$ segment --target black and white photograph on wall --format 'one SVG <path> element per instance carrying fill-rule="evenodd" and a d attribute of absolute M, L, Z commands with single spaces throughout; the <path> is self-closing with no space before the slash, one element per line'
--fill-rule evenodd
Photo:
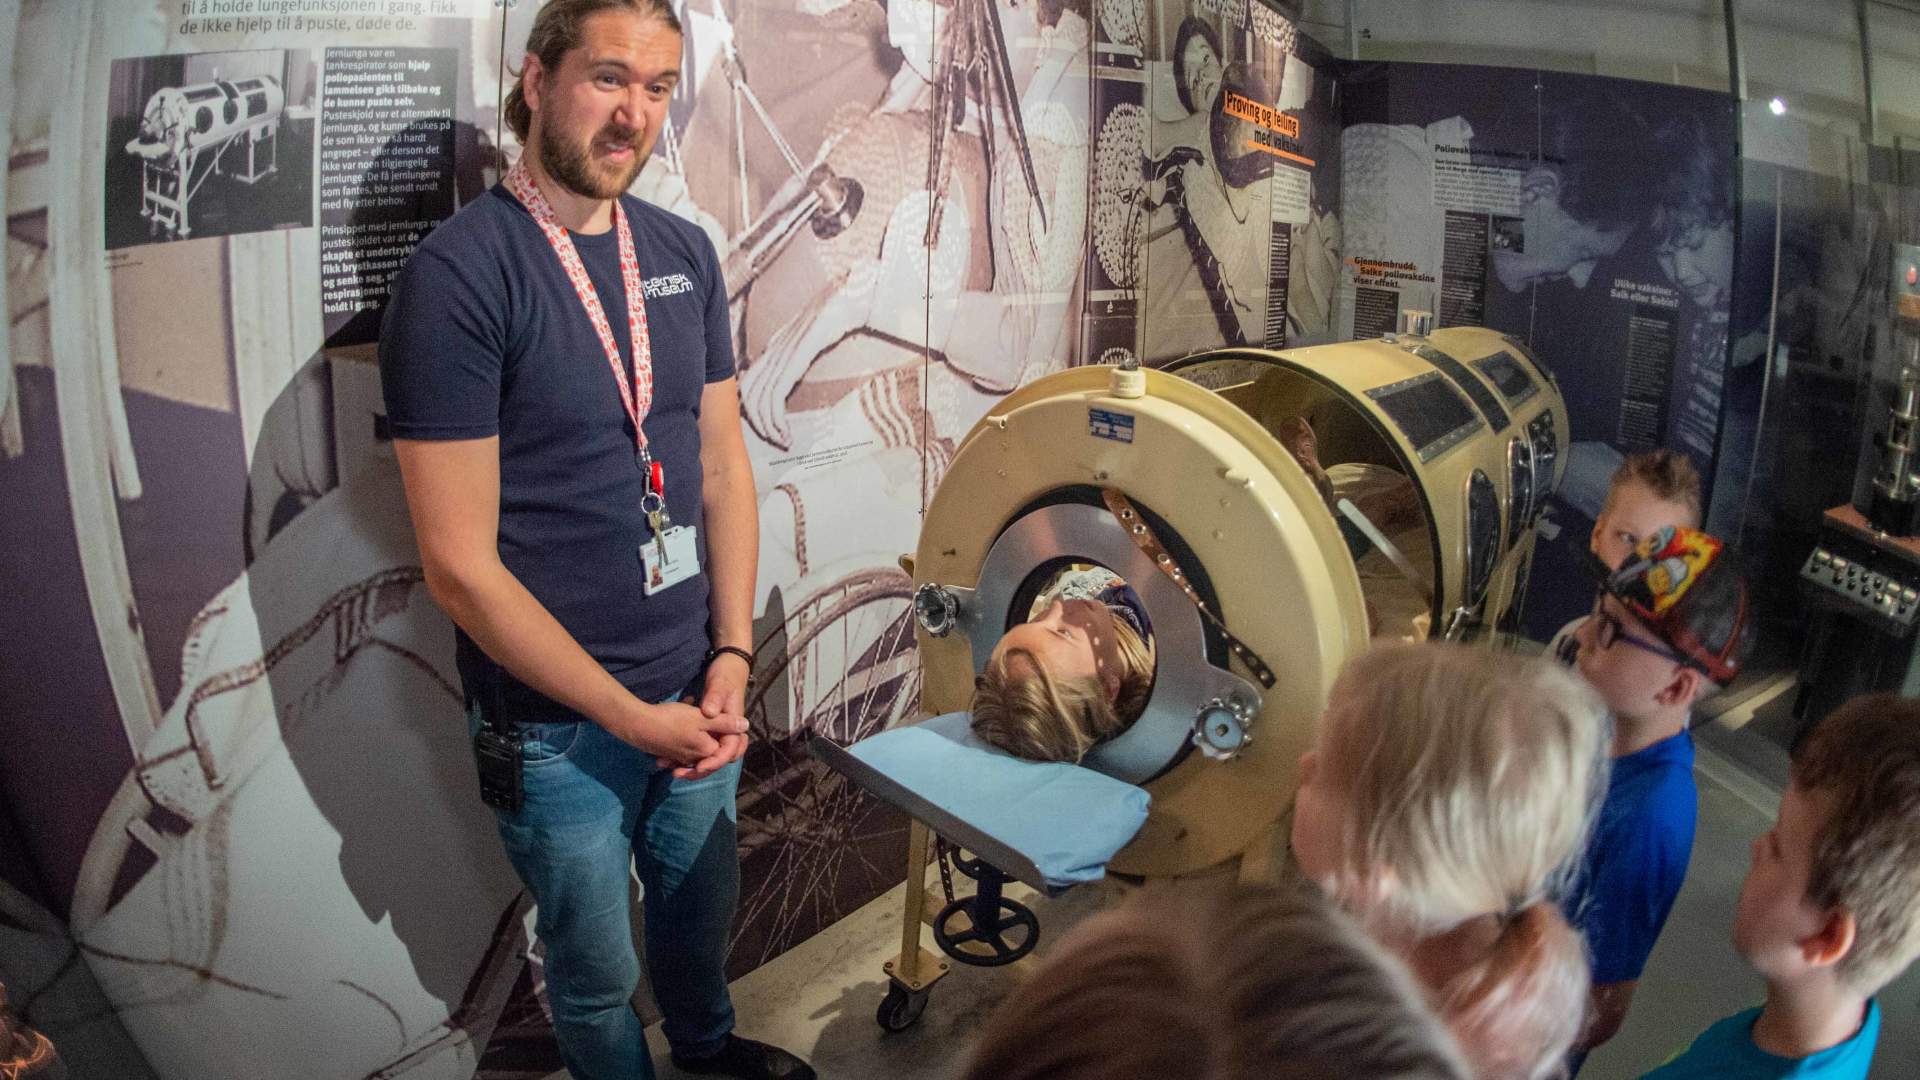
<path fill-rule="evenodd" d="M 1139 300 L 1144 284 L 1148 210 L 1146 178 L 1142 169 L 1148 159 L 1148 131 L 1144 79 L 1134 67 L 1096 69 L 1091 190 L 1087 267 L 1089 356 L 1101 364 L 1139 357 Z"/>
<path fill-rule="evenodd" d="M 1294 24 L 1263 4 L 1223 2 L 1193 5 L 1162 0 L 1151 6 L 1146 45 L 1149 74 L 1146 102 L 1149 150 L 1144 170 L 1148 216 L 1142 320 L 1144 358 L 1156 362 L 1217 346 L 1278 344 L 1285 338 L 1293 227 L 1311 221 L 1312 173 L 1318 163 L 1304 151 L 1308 131 L 1332 119 L 1310 114 L 1316 75 L 1314 64 L 1299 54 L 1302 40 Z"/>
<path fill-rule="evenodd" d="M 33 556 L 0 560 L 0 591 L 37 600 L 0 612 L 0 695 L 1 779 L 40 891 L 67 929 L 62 973 L 94 987 L 86 1014 L 139 1048 L 133 1059 L 75 1075 L 360 1077 L 388 1072 L 453 1080 L 473 1075 L 472 1031 L 492 1023 L 524 946 L 518 885 L 499 854 L 471 845 L 494 825 L 470 793 L 448 621 L 425 593 L 390 444 L 379 438 L 372 356 L 323 352 L 316 166 L 321 50 L 342 45 L 442 48 L 471 62 L 477 41 L 499 40 L 500 15 L 483 0 L 415 28 L 302 33 L 214 15 L 182 23 L 182 4 L 135 0 L 0 4 L 0 40 L 27 42 L 0 71 L 13 149 L 4 186 L 11 351 L 0 355 L 0 494 L 0 548 Z M 498 103 L 497 64 L 451 65 L 456 153 L 469 168 Z M 185 182 L 189 200 L 163 181 L 162 221 L 140 217 L 144 162 Z M 149 104 L 158 129 L 171 131 L 162 153 L 139 154 Z M 203 139 L 188 97 L 219 107 Z M 217 144 L 227 101 L 235 103 L 234 139 Z M 61 738 L 31 737 L 57 715 Z"/>
<path fill-rule="evenodd" d="M 1688 89 L 1541 73 L 1538 161 L 1522 176 L 1523 251 L 1493 252 L 1487 323 L 1519 335 L 1554 372 L 1569 406 L 1571 438 L 1565 477 L 1548 513 L 1563 539 L 1541 548 L 1526 611 L 1526 628 L 1543 635 L 1580 612 L 1573 591 L 1588 580 L 1580 562 L 1586 539 L 1604 507 L 1611 477 L 1627 454 L 1664 448 L 1687 454 L 1703 476 L 1703 498 L 1711 500 L 1726 365 L 1733 268 L 1732 104 L 1722 95 Z"/>
<path fill-rule="evenodd" d="M 1398 308 L 1432 309 L 1443 324 L 1476 322 L 1515 335 L 1554 373 L 1568 406 L 1572 441 L 1565 476 L 1549 510 L 1534 572 L 1525 627 L 1543 639 L 1583 609 L 1592 592 L 1581 555 L 1614 471 L 1627 454 L 1665 446 L 1685 453 L 1711 478 L 1720 413 L 1732 271 L 1732 103 L 1722 94 L 1682 87 L 1532 70 L 1394 65 L 1348 73 L 1343 153 L 1346 271 L 1339 318 L 1350 335 L 1368 336 L 1390 329 Z"/>
<path fill-rule="evenodd" d="M 106 247 L 115 249 L 139 244 L 310 226 L 313 222 L 315 52 L 304 49 L 273 49 L 152 56 L 114 60 L 109 73 L 106 193 Z"/>
<path fill-rule="evenodd" d="M 1095 0 L 1097 12 L 1094 26 L 1093 51 L 1095 66 L 1113 72 L 1141 72 L 1144 68 L 1143 48 L 1147 17 L 1147 0 Z"/>
<path fill-rule="evenodd" d="M 1289 63 L 1289 94 L 1304 92 L 1308 98 L 1298 114 L 1297 155 L 1314 164 L 1283 158 L 1275 163 L 1276 185 L 1284 195 L 1274 200 L 1276 232 L 1284 225 L 1288 243 L 1269 245 L 1274 265 L 1269 287 L 1282 293 L 1269 301 L 1269 320 L 1283 314 L 1284 324 L 1269 330 L 1268 348 L 1308 346 L 1341 340 L 1334 318 L 1341 277 L 1342 216 L 1341 212 L 1340 61 L 1308 48 L 1310 40 L 1301 38 Z M 1291 88 L 1308 83 L 1300 92 Z"/>

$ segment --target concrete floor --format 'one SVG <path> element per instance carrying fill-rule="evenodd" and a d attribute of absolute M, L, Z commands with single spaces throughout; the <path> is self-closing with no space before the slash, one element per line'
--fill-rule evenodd
<path fill-rule="evenodd" d="M 733 993 L 741 1034 L 780 1045 L 807 1059 L 827 1080 L 946 1080 L 957 1075 L 964 1052 L 997 1003 L 1037 968 L 1031 959 L 1001 969 L 958 966 L 933 988 L 921 1019 L 904 1033 L 883 1033 L 874 1017 L 889 985 L 881 967 L 899 952 L 905 885 L 892 890 L 785 955 L 734 982 Z M 1049 900 L 1016 883 L 1007 894 L 1034 908 L 1042 923 L 1042 938 L 1034 953 L 1037 959 L 1082 917 L 1117 901 L 1123 889 L 1098 882 Z M 672 1067 L 664 1051 L 665 1042 L 656 1025 L 647 1032 L 661 1080 L 677 1080 L 688 1075 Z M 938 878 L 930 874 L 930 895 L 939 895 Z M 924 948 L 936 949 L 930 937 L 923 935 Z M 547 1080 L 567 1080 L 563 1072 Z"/>
<path fill-rule="evenodd" d="M 878 899 L 798 948 L 734 983 L 741 1033 L 777 1043 L 807 1057 L 824 1077 L 836 1080 L 945 1080 L 956 1075 L 963 1054 L 994 1005 L 1033 969 L 1030 963 L 999 969 L 958 968 L 935 987 L 920 1023 L 902 1034 L 884 1034 L 873 1017 L 887 986 L 880 966 L 898 951 L 903 886 Z M 1591 1056 L 1580 1080 L 1621 1080 L 1638 1076 L 1678 1051 L 1710 1023 L 1759 1001 L 1763 989 L 1730 946 L 1729 935 L 1735 901 L 1747 868 L 1749 841 L 1770 826 L 1784 774 L 1784 754 L 1758 725 L 1740 732 L 1703 728 L 1698 734 L 1699 826 L 1689 877 L 1646 971 L 1622 1034 Z M 1880 994 L 1884 1026 L 1871 1076 L 1876 1080 L 1910 1080 L 1920 1059 L 1920 971 L 1911 971 Z M 1103 885 L 1077 889 L 1055 899 L 1027 898 L 1040 915 L 1044 932 L 1039 955 L 1078 919 L 1110 902 L 1121 890 Z M 673 1080 L 683 1076 L 660 1053 L 660 1076 Z M 654 1047 L 664 1047 L 657 1029 L 649 1033 Z"/>

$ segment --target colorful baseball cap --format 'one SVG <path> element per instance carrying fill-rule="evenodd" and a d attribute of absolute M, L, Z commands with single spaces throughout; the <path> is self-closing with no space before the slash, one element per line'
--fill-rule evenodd
<path fill-rule="evenodd" d="M 1685 659 L 1723 686 L 1738 675 L 1749 616 L 1748 589 L 1736 555 L 1722 541 L 1700 530 L 1667 526 L 1643 538 L 1623 564 L 1604 578 L 1603 587 Z"/>

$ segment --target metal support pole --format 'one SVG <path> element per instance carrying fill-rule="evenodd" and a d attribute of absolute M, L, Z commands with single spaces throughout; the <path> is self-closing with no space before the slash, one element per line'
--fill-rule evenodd
<path fill-rule="evenodd" d="M 930 841 L 930 829 L 917 819 L 909 823 L 909 853 L 904 916 L 902 927 L 902 948 L 892 974 L 908 985 L 919 983 L 922 974 L 919 967 L 921 955 L 920 938 L 925 902 L 925 887 Z"/>
<path fill-rule="evenodd" d="M 1359 60 L 1359 39 L 1357 23 L 1357 0 L 1346 0 L 1346 21 L 1347 51 L 1350 60 Z"/>
<path fill-rule="evenodd" d="M 1878 143 L 1877 115 L 1873 74 L 1869 6 L 1868 0 L 1856 0 L 1856 13 L 1862 70 L 1867 139 L 1870 145 Z"/>
<path fill-rule="evenodd" d="M 1724 18 L 1726 28 L 1730 86 L 1730 91 L 1738 102 L 1746 102 L 1748 95 L 1743 54 L 1739 46 L 1737 0 L 1723 0 Z"/>

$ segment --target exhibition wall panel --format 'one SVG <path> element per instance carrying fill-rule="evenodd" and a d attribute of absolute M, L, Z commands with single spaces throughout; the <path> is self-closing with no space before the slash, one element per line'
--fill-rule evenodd
<path fill-rule="evenodd" d="M 22 849 L 0 860 L 12 896 L 40 898 L 48 971 L 85 966 L 157 1076 L 513 1075 L 555 1068 L 531 912 L 476 796 L 449 623 L 426 594 L 383 415 L 374 351 L 389 278 L 425 232 L 484 190 L 518 151 L 497 110 L 538 4 L 481 0 L 25 0 L 16 37 L 7 179 L 9 360 L 0 370 L 0 585 L 20 602 L 0 611 L 0 790 Z M 785 0 L 680 6 L 687 61 L 666 136 L 633 191 L 701 225 L 727 268 L 746 427 L 762 500 L 754 743 L 739 798 L 743 892 L 732 970 L 748 971 L 900 880 L 905 824 L 810 761 L 810 737 L 849 741 L 911 716 L 919 690 L 899 554 L 915 547 L 921 508 L 960 438 L 1006 391 L 1085 355 L 1091 5 Z"/>
<path fill-rule="evenodd" d="M 27 0 L 5 38 L 15 57 L 7 179 L 9 367 L 1 372 L 0 533 L 5 539 L 0 678 L 0 787 L 39 888 L 8 861 L 11 899 L 38 896 L 51 911 L 10 937 L 48 982 L 13 988 L 31 1023 L 69 1038 L 75 1075 L 159 1077 L 473 1075 L 523 964 L 525 904 L 474 792 L 447 622 L 426 595 L 392 456 L 382 437 L 372 347 L 388 278 L 418 237 L 480 190 L 497 106 L 500 9 L 488 0 L 302 4 Z M 117 1017 L 139 1054 L 103 1062 L 101 1023 Z"/>
<path fill-rule="evenodd" d="M 1719 429 L 1729 307 L 1734 291 L 1734 118 L 1732 97 L 1710 91 L 1528 69 L 1426 64 L 1353 66 L 1343 84 L 1342 195 L 1345 224 L 1337 324 L 1343 335 L 1363 338 L 1390 330 L 1398 308 L 1431 309 L 1440 325 L 1484 325 L 1515 335 L 1554 373 L 1568 406 L 1572 440 L 1565 479 L 1543 530 L 1522 627 L 1542 641 L 1590 603 L 1592 585 L 1582 557 L 1611 475 L 1625 454 L 1666 446 L 1686 453 L 1711 480 Z"/>

